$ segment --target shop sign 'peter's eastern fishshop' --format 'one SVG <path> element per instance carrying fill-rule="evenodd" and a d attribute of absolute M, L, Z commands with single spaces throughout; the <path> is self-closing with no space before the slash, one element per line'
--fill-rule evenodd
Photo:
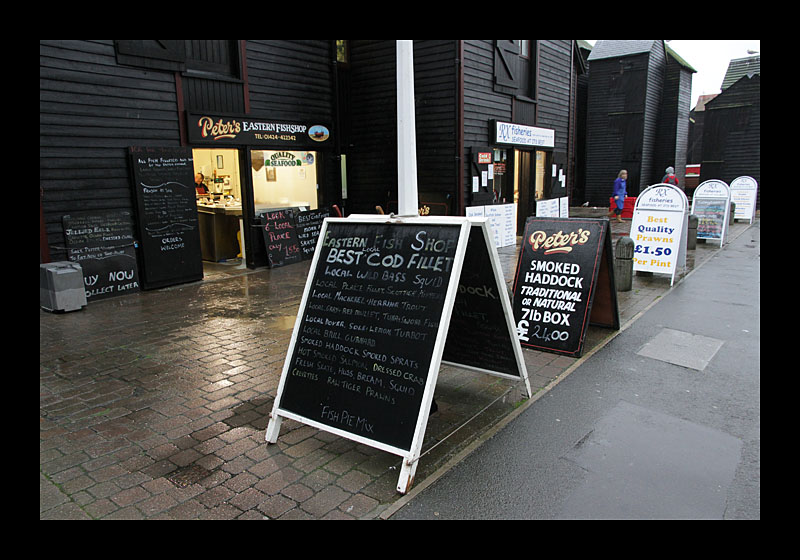
<path fill-rule="evenodd" d="M 282 122 L 260 119 L 254 119 L 244 116 L 227 116 L 208 114 L 195 114 L 190 113 L 187 118 L 189 139 L 191 143 L 204 143 L 248 145 L 284 145 L 288 147 L 311 147 L 329 143 L 331 138 L 330 128 L 326 125 L 295 122 Z"/>

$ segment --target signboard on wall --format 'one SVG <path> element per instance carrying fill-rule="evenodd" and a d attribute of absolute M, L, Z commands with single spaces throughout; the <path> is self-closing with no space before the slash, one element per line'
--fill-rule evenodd
<path fill-rule="evenodd" d="M 212 143 L 216 145 L 230 144 L 256 146 L 263 145 L 282 146 L 287 149 L 296 148 L 304 148 L 315 149 L 332 144 L 331 135 L 331 127 L 326 123 L 298 121 L 282 121 L 252 117 L 248 115 L 226 115 L 207 113 L 187 113 L 187 129 L 190 143 Z"/>
<path fill-rule="evenodd" d="M 490 122 L 494 136 L 492 140 L 496 144 L 501 144 L 519 146 L 553 148 L 555 145 L 555 131 L 551 129 L 492 120 Z"/>

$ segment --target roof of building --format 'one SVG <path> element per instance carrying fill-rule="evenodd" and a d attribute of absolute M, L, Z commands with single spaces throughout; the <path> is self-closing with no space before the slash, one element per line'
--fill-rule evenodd
<path fill-rule="evenodd" d="M 699 96 L 697 102 L 696 106 L 691 110 L 696 111 L 703 111 L 705 107 L 705 104 L 715 98 L 718 94 L 705 94 Z"/>
<path fill-rule="evenodd" d="M 746 75 L 750 77 L 760 73 L 760 55 L 759 55 L 730 60 L 730 62 L 721 86 L 721 90 L 725 90 L 741 78 Z"/>
<path fill-rule="evenodd" d="M 655 40 L 598 40 L 595 44 L 588 58 L 589 61 L 600 59 L 613 58 L 651 52 Z"/>

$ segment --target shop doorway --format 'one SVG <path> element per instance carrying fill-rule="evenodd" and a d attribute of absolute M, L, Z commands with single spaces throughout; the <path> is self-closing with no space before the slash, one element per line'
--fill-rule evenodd
<path fill-rule="evenodd" d="M 215 277 L 226 269 L 243 265 L 243 256 L 242 185 L 239 153 L 238 149 L 208 148 L 196 148 L 192 150 L 195 175 L 195 185 L 200 235 L 201 254 L 204 268 L 204 277 Z"/>
<path fill-rule="evenodd" d="M 249 264 L 250 268 L 267 265 L 266 251 L 261 230 L 261 216 L 270 211 L 283 210 L 311 210 L 319 208 L 320 202 L 318 178 L 319 152 L 282 150 L 222 148 L 193 148 L 193 157 L 196 185 L 196 194 L 204 275 L 209 278 L 238 273 Z"/>
<path fill-rule="evenodd" d="M 522 235 L 527 217 L 536 215 L 536 201 L 549 197 L 549 189 L 545 176 L 549 161 L 549 153 L 541 150 L 531 151 L 524 151 L 514 149 L 513 201 L 517 204 L 517 235 Z"/>

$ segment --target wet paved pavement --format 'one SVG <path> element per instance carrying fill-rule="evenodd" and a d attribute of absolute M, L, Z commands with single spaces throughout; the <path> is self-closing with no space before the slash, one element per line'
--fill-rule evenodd
<path fill-rule="evenodd" d="M 310 263 L 306 262 L 280 268 L 249 271 L 230 265 L 210 265 L 203 281 L 90 303 L 81 311 L 56 315 L 40 309 L 40 519 L 378 519 L 403 497 L 395 491 L 401 458 L 286 419 L 276 444 L 266 445 L 264 436 Z M 434 394 L 439 408 L 429 420 L 414 486 L 421 485 L 525 400 L 522 383 L 442 365 Z M 670 289 L 668 276 L 634 276 L 632 291 L 617 293 L 622 328 Z M 523 348 L 531 386 L 535 394 L 559 382 L 581 360 Z M 688 252 L 687 271 L 693 270 L 720 248 L 714 243 L 698 243 L 696 250 Z M 587 332 L 584 357 L 606 342 L 616 331 L 591 326 Z M 519 247 L 498 249 L 507 281 L 511 285 Z M 613 242 L 628 233 L 629 219 L 620 224 L 612 222 Z M 736 222 L 731 228 L 731 240 L 744 232 L 750 225 Z"/>

